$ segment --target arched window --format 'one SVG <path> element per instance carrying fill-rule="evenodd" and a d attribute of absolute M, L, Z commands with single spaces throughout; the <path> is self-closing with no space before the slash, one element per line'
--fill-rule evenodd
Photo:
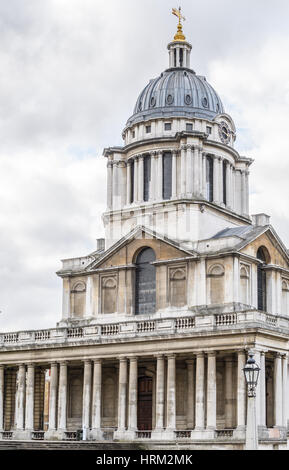
<path fill-rule="evenodd" d="M 240 270 L 240 300 L 242 304 L 248 305 L 250 304 L 249 293 L 249 282 L 250 280 L 249 269 L 247 266 L 241 265 Z"/>
<path fill-rule="evenodd" d="M 105 313 L 114 313 L 116 310 L 116 282 L 115 278 L 111 277 L 104 277 L 102 280 L 102 312 Z"/>
<path fill-rule="evenodd" d="M 288 315 L 289 313 L 289 281 L 282 280 L 282 314 L 284 315 Z"/>
<path fill-rule="evenodd" d="M 86 286 L 84 282 L 79 282 L 74 285 L 74 286 L 71 291 L 71 312 L 74 317 L 83 317 L 84 313 L 85 306 Z"/>
<path fill-rule="evenodd" d="M 152 263 L 155 259 L 155 255 L 154 251 L 150 248 L 144 248 L 138 255 L 136 261 L 136 275 L 135 298 L 135 314 L 139 315 L 141 314 L 154 313 L 156 306 L 156 276 L 155 267 Z"/>
<path fill-rule="evenodd" d="M 225 274 L 223 265 L 217 264 L 210 268 L 207 276 L 209 279 L 209 283 L 210 303 L 213 304 L 220 304 L 224 302 L 224 291 L 225 287 L 224 282 L 224 274 Z"/>
<path fill-rule="evenodd" d="M 260 262 L 262 263 L 258 263 L 257 272 L 257 281 L 258 303 L 258 310 L 265 311 L 267 310 L 266 295 L 266 283 L 267 283 L 265 270 L 263 269 L 265 264 L 268 262 L 268 253 L 265 247 L 260 247 L 257 252 L 257 257 Z"/>
<path fill-rule="evenodd" d="M 206 159 L 206 181 L 207 193 L 207 197 L 208 201 L 212 202 L 213 200 L 213 161 L 212 157 L 208 156 Z"/>

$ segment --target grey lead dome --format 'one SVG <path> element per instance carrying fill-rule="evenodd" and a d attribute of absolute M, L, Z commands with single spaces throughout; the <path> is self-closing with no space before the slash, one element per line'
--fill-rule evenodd
<path fill-rule="evenodd" d="M 207 82 L 205 77 L 196 75 L 193 70 L 185 68 L 173 68 L 165 71 L 157 78 L 151 80 L 138 97 L 133 114 L 129 119 L 127 123 L 128 126 L 141 121 L 146 121 L 153 118 L 181 116 L 192 118 L 198 117 L 202 118 L 213 119 L 216 115 L 224 112 L 224 107 L 218 95 L 211 85 Z"/>

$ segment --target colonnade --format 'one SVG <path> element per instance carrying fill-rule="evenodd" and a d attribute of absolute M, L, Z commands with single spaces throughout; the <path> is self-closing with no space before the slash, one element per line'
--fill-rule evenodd
<path fill-rule="evenodd" d="M 144 202 L 144 159 L 150 156 L 150 178 L 148 202 L 152 203 L 163 199 L 163 184 L 171 184 L 171 200 L 178 198 L 193 198 L 208 199 L 207 162 L 207 157 L 211 157 L 213 161 L 213 203 L 226 207 L 241 214 L 248 215 L 249 211 L 248 203 L 249 203 L 248 171 L 235 168 L 229 161 L 220 156 L 204 152 L 200 146 L 186 144 L 177 149 L 171 149 L 157 150 L 135 155 L 128 160 L 108 160 L 107 197 L 107 206 L 109 210 L 116 210 L 132 204 L 140 204 Z M 163 156 L 163 155 L 170 152 L 172 160 L 172 172 L 170 181 L 164 183 L 163 172 Z M 224 184 L 226 188 L 226 205 L 223 200 Z M 226 162 L 226 175 L 223 175 L 223 162 Z"/>
<path fill-rule="evenodd" d="M 193 353 L 187 358 L 181 358 L 186 364 L 187 382 L 186 428 L 190 430 L 192 438 L 213 438 L 217 425 L 217 358 L 221 357 L 219 351 Z M 152 438 L 160 439 L 164 438 L 168 439 L 175 438 L 177 426 L 176 404 L 177 400 L 176 383 L 176 361 L 181 359 L 174 353 L 165 355 L 159 353 L 155 357 L 155 388 L 154 429 L 150 430 Z M 132 356 L 119 358 L 117 428 L 115 432 L 115 439 L 132 439 L 137 436 L 138 426 L 138 390 L 139 364 L 144 365 L 143 358 Z M 224 384 L 225 429 L 235 428 L 236 433 L 244 431 L 246 424 L 246 386 L 243 371 L 246 360 L 246 352 L 242 350 L 235 353 L 226 354 L 221 359 L 225 363 Z M 83 361 L 82 426 L 85 439 L 102 439 L 102 371 L 105 360 L 100 359 Z M 63 438 L 67 430 L 68 388 L 68 362 L 63 361 L 58 363 L 53 362 L 50 366 L 49 417 L 46 439 L 55 436 L 59 439 Z M 34 398 L 35 370 L 36 364 L 19 364 L 17 375 L 17 388 L 15 400 L 15 426 L 16 438 L 27 438 L 33 432 L 34 414 Z M 274 352 L 273 404 L 274 427 L 287 428 L 287 355 Z M 257 425 L 266 429 L 266 351 L 256 351 L 255 358 L 261 369 L 257 390 L 256 403 Z M 0 432 L 4 432 L 5 366 L 0 365 Z"/>

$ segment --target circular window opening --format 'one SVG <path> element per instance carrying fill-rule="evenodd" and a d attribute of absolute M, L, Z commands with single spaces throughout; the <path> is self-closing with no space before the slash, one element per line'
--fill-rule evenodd
<path fill-rule="evenodd" d="M 156 101 L 155 97 L 151 97 L 150 103 L 151 107 L 154 107 L 156 105 Z"/>
<path fill-rule="evenodd" d="M 208 101 L 206 97 L 205 96 L 202 100 L 202 103 L 204 107 L 208 107 Z"/>
<path fill-rule="evenodd" d="M 188 106 L 189 105 L 192 103 L 192 98 L 190 94 L 187 94 L 185 97 L 185 102 Z"/>
<path fill-rule="evenodd" d="M 168 96 L 167 94 L 167 98 L 166 101 L 168 105 L 171 105 L 172 104 L 174 100 L 173 95 L 169 94 Z"/>

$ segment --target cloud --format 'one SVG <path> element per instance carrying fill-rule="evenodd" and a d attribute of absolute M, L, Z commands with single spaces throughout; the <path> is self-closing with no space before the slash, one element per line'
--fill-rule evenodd
<path fill-rule="evenodd" d="M 0 176 L 0 272 L 1 276 L 0 303 L 0 324 L 3 331 L 54 326 L 61 316 L 61 281 L 55 274 L 62 258 L 86 254 L 95 249 L 95 239 L 104 235 L 100 214 L 105 210 L 106 163 L 101 156 L 103 147 L 122 144 L 121 132 L 131 114 L 138 95 L 151 78 L 155 77 L 168 66 L 167 45 L 176 31 L 176 19 L 171 14 L 167 1 L 108 0 L 104 3 L 98 0 L 26 0 L 12 0 L 0 3 Z M 268 212 L 283 241 L 288 245 L 288 159 L 286 145 L 289 91 L 289 68 L 286 60 L 289 42 L 288 23 L 289 5 L 287 1 L 278 0 L 278 8 L 268 0 L 233 2 L 229 0 L 194 2 L 183 0 L 182 6 L 186 21 L 183 30 L 193 46 L 192 66 L 197 73 L 205 75 L 218 92 L 236 123 L 239 135 L 237 149 L 256 160 L 251 171 L 251 212 Z"/>

